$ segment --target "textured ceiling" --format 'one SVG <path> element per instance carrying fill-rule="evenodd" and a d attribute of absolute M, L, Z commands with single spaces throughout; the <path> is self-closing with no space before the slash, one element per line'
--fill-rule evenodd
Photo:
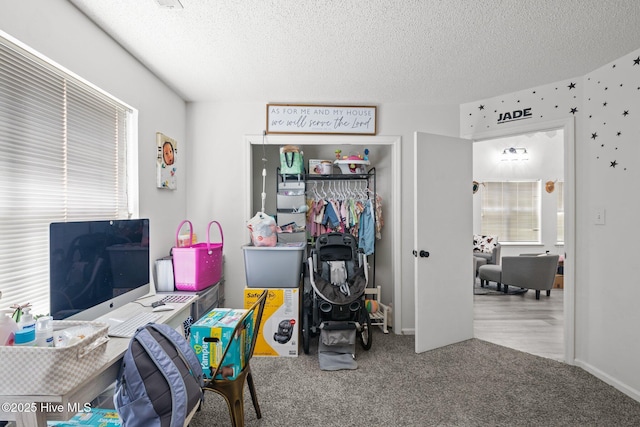
<path fill-rule="evenodd" d="M 188 101 L 256 101 L 260 102 L 460 104 L 583 75 L 640 47 L 640 0 L 213 0 L 181 0 L 184 9 L 163 9 L 153 0 L 68 0 Z"/>

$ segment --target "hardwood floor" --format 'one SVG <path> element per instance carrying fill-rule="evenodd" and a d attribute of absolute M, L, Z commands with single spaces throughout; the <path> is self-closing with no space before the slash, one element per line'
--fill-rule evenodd
<path fill-rule="evenodd" d="M 541 292 L 540 300 L 535 300 L 535 291 L 529 291 L 520 295 L 474 295 L 474 334 L 476 338 L 536 355 L 560 361 L 564 361 L 563 326 L 564 322 L 563 309 L 563 289 L 553 289 L 550 296 L 546 297 L 546 292 Z"/>

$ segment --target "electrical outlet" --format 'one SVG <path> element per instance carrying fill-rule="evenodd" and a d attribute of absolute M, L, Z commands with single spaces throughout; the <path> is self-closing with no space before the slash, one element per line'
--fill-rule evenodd
<path fill-rule="evenodd" d="M 594 212 L 594 224 L 599 225 L 604 225 L 605 223 L 605 209 L 600 207 L 601 208 L 596 208 Z"/>

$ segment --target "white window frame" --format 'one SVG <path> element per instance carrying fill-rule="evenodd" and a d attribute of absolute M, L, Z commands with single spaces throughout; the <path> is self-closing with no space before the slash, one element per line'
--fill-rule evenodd
<path fill-rule="evenodd" d="M 557 226 L 556 239 L 557 245 L 564 245 L 565 239 L 565 223 L 564 188 L 564 184 L 563 180 L 555 183 L 555 191 L 557 191 Z"/>
<path fill-rule="evenodd" d="M 520 180 L 518 181 L 484 181 L 482 188 L 481 211 L 481 234 L 497 236 L 500 243 L 531 244 L 541 244 L 541 226 L 542 211 L 541 206 L 541 180 Z"/>
<path fill-rule="evenodd" d="M 49 224 L 53 222 L 131 218 L 138 217 L 138 174 L 137 111 L 124 103 L 6 34 L 0 30 L 0 86 L 5 89 L 0 91 L 0 147 L 5 154 L 0 159 L 0 193 L 3 202 L 0 213 L 0 290 L 2 294 L 0 308 L 6 308 L 13 304 L 31 303 L 33 314 L 47 314 L 49 309 Z"/>

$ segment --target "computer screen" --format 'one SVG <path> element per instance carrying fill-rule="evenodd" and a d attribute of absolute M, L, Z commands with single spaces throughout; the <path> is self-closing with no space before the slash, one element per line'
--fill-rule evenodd
<path fill-rule="evenodd" d="M 108 220 L 73 222 L 59 222 L 50 224 L 50 312 L 54 319 L 65 319 L 92 320 L 148 293 L 150 289 L 149 228 L 149 219 L 131 219 L 129 220 Z"/>

